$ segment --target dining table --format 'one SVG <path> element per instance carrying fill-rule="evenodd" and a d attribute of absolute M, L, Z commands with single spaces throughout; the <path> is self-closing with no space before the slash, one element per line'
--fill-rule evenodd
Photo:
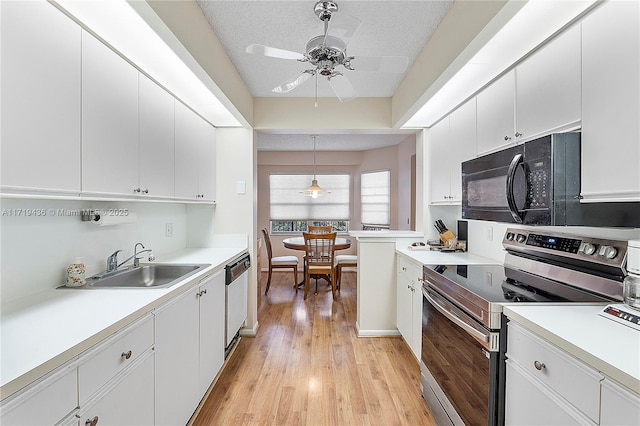
<path fill-rule="evenodd" d="M 284 238 L 283 243 L 284 247 L 289 249 L 296 250 L 305 251 L 305 246 L 304 237 L 300 236 L 301 237 L 294 237 Z M 342 237 L 336 237 L 334 246 L 335 250 L 343 250 L 347 249 L 351 247 L 351 242 L 349 239 Z M 298 287 L 304 287 L 304 278 L 299 284 L 298 282 Z M 330 283 L 330 280 L 328 276 L 321 276 L 326 280 Z M 306 269 L 305 272 L 306 275 Z"/>

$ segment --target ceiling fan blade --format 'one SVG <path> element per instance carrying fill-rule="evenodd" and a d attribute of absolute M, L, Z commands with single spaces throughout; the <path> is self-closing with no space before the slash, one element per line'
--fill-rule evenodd
<path fill-rule="evenodd" d="M 380 57 L 358 56 L 350 61 L 352 67 L 357 71 L 366 71 L 392 73 L 401 73 L 405 72 L 408 66 L 408 58 L 404 56 L 384 56 Z"/>
<path fill-rule="evenodd" d="M 353 99 L 357 97 L 357 93 L 349 80 L 342 74 L 338 74 L 334 76 L 329 78 L 329 83 L 334 92 L 341 102 L 345 102 Z"/>
<path fill-rule="evenodd" d="M 325 37 L 325 41 L 327 37 L 336 37 L 342 40 L 345 44 L 348 44 L 350 40 L 359 28 L 362 22 L 357 18 L 337 12 L 333 12 L 329 21 Z"/>
<path fill-rule="evenodd" d="M 303 71 L 295 75 L 284 82 L 278 86 L 272 89 L 272 92 L 279 93 L 285 93 L 289 92 L 294 89 L 307 80 L 313 75 L 313 72 Z"/>
<path fill-rule="evenodd" d="M 246 49 L 246 53 L 256 54 L 275 58 L 286 59 L 303 60 L 305 55 L 295 52 L 277 48 L 267 46 L 259 44 L 250 44 Z"/>

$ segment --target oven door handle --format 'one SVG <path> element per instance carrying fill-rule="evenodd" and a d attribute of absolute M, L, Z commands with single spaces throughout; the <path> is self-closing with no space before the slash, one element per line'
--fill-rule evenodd
<path fill-rule="evenodd" d="M 424 287 L 422 290 L 424 296 L 431 305 L 435 308 L 448 319 L 458 326 L 463 329 L 469 334 L 480 341 L 488 343 L 490 338 L 490 334 L 481 332 L 471 325 L 470 325 L 462 319 L 450 312 L 447 308 L 443 306 L 434 299 L 428 292 Z"/>

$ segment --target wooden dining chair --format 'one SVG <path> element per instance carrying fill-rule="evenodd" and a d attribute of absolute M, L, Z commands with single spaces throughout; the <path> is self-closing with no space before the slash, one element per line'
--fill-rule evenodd
<path fill-rule="evenodd" d="M 294 277 L 294 287 L 297 293 L 297 280 L 298 258 L 295 256 L 281 256 L 273 257 L 272 248 L 268 231 L 265 227 L 262 231 L 267 252 L 268 260 L 268 278 L 266 286 L 265 294 L 268 293 L 272 276 L 273 269 L 293 269 Z"/>
<path fill-rule="evenodd" d="M 317 279 L 319 275 L 329 276 L 333 299 L 336 301 L 334 264 L 335 258 L 335 246 L 336 232 L 330 233 L 316 234 L 303 232 L 305 247 L 306 261 L 305 276 L 304 299 L 307 299 L 311 276 L 314 275 L 316 282 L 316 289 L 315 293 L 317 294 Z"/>
<path fill-rule="evenodd" d="M 331 225 L 325 226 L 309 225 L 308 228 L 308 232 L 311 233 L 331 233 L 332 231 L 332 227 Z"/>
<path fill-rule="evenodd" d="M 341 284 L 341 280 L 342 268 L 349 267 L 357 267 L 358 263 L 358 259 L 357 255 L 335 255 L 335 272 L 336 280 L 335 278 L 336 286 L 336 290 L 340 292 Z"/>

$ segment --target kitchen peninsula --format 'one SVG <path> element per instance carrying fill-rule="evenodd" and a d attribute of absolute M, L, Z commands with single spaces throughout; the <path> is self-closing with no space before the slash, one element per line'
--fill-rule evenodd
<path fill-rule="evenodd" d="M 397 268 L 396 253 L 400 252 L 414 259 L 416 264 L 437 264 L 441 263 L 458 264 L 497 263 L 489 259 L 468 253 L 446 253 L 423 251 L 411 251 L 408 247 L 414 242 L 418 241 L 425 242 L 424 235 L 420 232 L 400 230 L 384 230 L 382 231 L 353 231 L 348 234 L 357 241 L 358 264 L 357 283 L 357 322 L 356 327 L 359 336 L 388 336 L 400 334 L 397 327 L 396 290 L 396 272 Z"/>

